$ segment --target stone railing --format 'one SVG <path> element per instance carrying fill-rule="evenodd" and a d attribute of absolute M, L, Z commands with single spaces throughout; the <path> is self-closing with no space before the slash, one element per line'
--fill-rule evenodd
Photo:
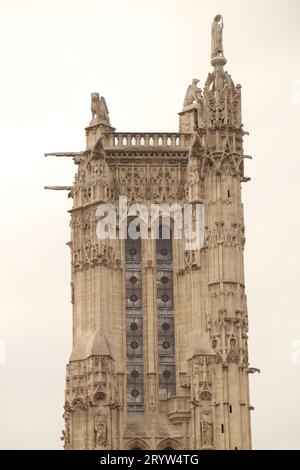
<path fill-rule="evenodd" d="M 163 147 L 176 148 L 188 148 L 192 135 L 184 133 L 174 133 L 136 132 L 138 133 L 130 132 L 112 132 L 103 134 L 105 148 L 145 147 L 150 148 L 156 147 L 157 148 Z"/>
<path fill-rule="evenodd" d="M 190 419 L 191 413 L 191 400 L 190 396 L 174 396 L 164 400 L 160 400 L 160 412 L 166 414 L 172 423 L 176 424 Z"/>

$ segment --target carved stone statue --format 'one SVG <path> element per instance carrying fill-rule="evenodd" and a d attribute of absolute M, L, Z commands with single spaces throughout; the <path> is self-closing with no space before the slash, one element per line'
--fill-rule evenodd
<path fill-rule="evenodd" d="M 202 447 L 207 448 L 208 448 L 212 447 L 213 443 L 213 431 L 211 417 L 209 411 L 210 410 L 205 409 L 203 410 L 202 419 L 202 424 L 201 422 L 202 428 Z"/>
<path fill-rule="evenodd" d="M 99 413 L 95 415 L 94 421 L 95 441 L 95 448 L 98 449 L 106 449 L 107 447 L 107 428 L 105 416 L 104 416 Z"/>
<path fill-rule="evenodd" d="M 230 363 L 238 363 L 239 359 L 239 355 L 237 347 L 237 342 L 235 338 L 233 336 L 231 339 L 230 337 L 229 347 L 229 351 L 227 357 L 227 362 Z"/>
<path fill-rule="evenodd" d="M 199 81 L 198 79 L 193 79 L 192 82 L 193 83 L 189 85 L 185 96 L 183 107 L 185 107 L 192 104 L 196 101 L 198 101 L 201 97 L 201 90 L 197 85 Z"/>
<path fill-rule="evenodd" d="M 221 15 L 217 14 L 214 18 L 211 29 L 212 34 L 211 43 L 211 58 L 214 58 L 219 56 L 223 56 L 223 36 L 222 38 L 223 32 L 223 19 Z"/>
<path fill-rule="evenodd" d="M 109 115 L 107 106 L 104 97 L 100 97 L 99 93 L 92 93 L 91 96 L 91 106 L 92 118 L 92 122 L 103 122 L 108 125 L 110 125 Z"/>

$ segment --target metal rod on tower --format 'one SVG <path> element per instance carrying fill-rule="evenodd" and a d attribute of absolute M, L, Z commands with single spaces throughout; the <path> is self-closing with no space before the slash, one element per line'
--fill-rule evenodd
<path fill-rule="evenodd" d="M 44 156 L 46 157 L 50 156 L 61 157 L 73 157 L 85 155 L 83 151 L 80 152 L 57 152 L 45 153 Z"/>
<path fill-rule="evenodd" d="M 71 186 L 44 186 L 44 189 L 49 190 L 56 190 L 60 191 L 61 190 L 65 190 L 69 191 L 73 189 L 73 187 Z"/>

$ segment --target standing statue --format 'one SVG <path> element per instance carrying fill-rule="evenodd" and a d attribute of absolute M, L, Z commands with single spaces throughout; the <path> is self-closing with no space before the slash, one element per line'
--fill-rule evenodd
<path fill-rule="evenodd" d="M 214 18 L 211 29 L 212 33 L 211 48 L 211 57 L 212 59 L 219 56 L 223 56 L 223 19 L 221 15 L 217 14 Z"/>
<path fill-rule="evenodd" d="M 207 448 L 211 448 L 213 443 L 213 432 L 211 418 L 208 410 L 204 408 L 202 416 L 202 447 Z"/>
<path fill-rule="evenodd" d="M 98 449 L 106 449 L 107 447 L 107 429 L 105 416 L 104 416 L 99 413 L 95 415 L 94 421 L 95 441 L 95 448 Z"/>

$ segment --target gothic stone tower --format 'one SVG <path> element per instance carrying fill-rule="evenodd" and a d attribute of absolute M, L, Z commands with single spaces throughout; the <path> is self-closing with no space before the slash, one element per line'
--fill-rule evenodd
<path fill-rule="evenodd" d="M 202 91 L 194 79 L 187 91 L 183 108 L 179 115 L 179 133 L 118 132 L 111 126 L 105 101 L 96 93 L 92 94 L 92 121 L 86 129 L 86 151 L 51 154 L 73 158 L 77 168 L 74 185 L 70 187 L 53 187 L 49 189 L 68 189 L 72 198 L 70 247 L 72 262 L 73 348 L 67 368 L 63 439 L 65 449 L 251 449 L 250 412 L 248 374 L 256 370 L 248 364 L 247 343 L 248 322 L 244 278 L 243 254 L 245 240 L 241 184 L 249 179 L 244 176 L 243 128 L 241 118 L 241 88 L 223 68 L 225 64 L 222 36 L 223 24 L 221 16 L 217 14 L 212 24 L 212 69 Z M 100 239 L 97 235 L 97 207 L 104 202 L 119 207 L 119 196 L 127 196 L 128 204 L 139 203 L 148 207 L 152 203 L 204 203 L 204 244 L 200 250 L 185 250 L 185 240 L 172 238 L 122 239 L 118 225 L 115 239 Z"/>

